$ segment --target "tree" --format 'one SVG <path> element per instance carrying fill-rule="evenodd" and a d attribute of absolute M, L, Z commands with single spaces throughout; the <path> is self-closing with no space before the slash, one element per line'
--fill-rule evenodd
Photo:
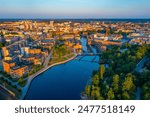
<path fill-rule="evenodd" d="M 22 76 L 21 78 L 19 78 L 18 82 L 21 87 L 24 87 L 26 85 L 27 81 L 28 80 L 24 80 Z"/>
<path fill-rule="evenodd" d="M 124 93 L 123 91 L 122 98 L 125 100 L 129 100 L 130 98 L 130 96 L 128 92 L 126 90 Z"/>
<path fill-rule="evenodd" d="M 136 57 L 138 60 L 142 59 L 142 52 L 141 54 L 138 50 L 136 53 Z"/>
<path fill-rule="evenodd" d="M 110 88 L 108 92 L 107 99 L 108 100 L 113 100 L 115 97 L 114 92 L 112 88 Z"/>
<path fill-rule="evenodd" d="M 113 81 L 112 85 L 114 92 L 118 92 L 119 88 L 119 75 L 114 75 L 113 77 Z"/>
<path fill-rule="evenodd" d="M 97 86 L 99 85 L 99 77 L 96 73 L 93 77 L 92 81 L 92 85 Z"/>
<path fill-rule="evenodd" d="M 90 96 L 91 88 L 90 84 L 89 86 L 88 84 L 85 89 L 85 94 L 88 96 Z"/>
<path fill-rule="evenodd" d="M 0 49 L 4 46 L 2 45 L 4 44 L 0 43 Z"/>
<path fill-rule="evenodd" d="M 112 75 L 114 72 L 111 66 L 108 68 L 106 68 L 106 71 L 105 76 L 107 77 L 112 76 Z"/>
<path fill-rule="evenodd" d="M 124 82 L 123 81 L 123 85 L 122 90 L 125 91 L 133 91 L 135 88 L 135 86 L 133 82 L 133 75 L 129 73 L 128 75 L 127 73 L 127 75 Z"/>
<path fill-rule="evenodd" d="M 105 70 L 105 66 L 104 65 L 100 65 L 99 72 L 99 77 L 102 81 L 104 76 Z"/>
<path fill-rule="evenodd" d="M 122 89 L 123 93 L 122 92 L 123 99 L 133 99 L 134 98 L 135 90 L 135 86 L 133 82 L 134 76 L 130 73 L 128 74 L 127 75 L 123 83 Z"/>
<path fill-rule="evenodd" d="M 19 77 L 18 83 L 22 83 L 24 80 L 22 76 L 20 79 Z"/>
<path fill-rule="evenodd" d="M 91 97 L 95 99 L 98 99 L 100 96 L 100 89 L 101 88 L 92 86 Z"/>
<path fill-rule="evenodd" d="M 143 71 L 142 74 L 142 78 L 141 79 L 142 83 L 144 83 L 150 81 L 150 70 L 146 71 Z"/>
<path fill-rule="evenodd" d="M 102 91 L 101 89 L 101 94 L 106 100 L 107 96 L 107 93 L 105 93 L 109 91 L 109 87 L 106 81 L 100 84 Z"/>
<path fill-rule="evenodd" d="M 120 47 L 117 47 L 116 51 L 119 53 L 120 53 Z"/>
<path fill-rule="evenodd" d="M 142 99 L 146 100 L 150 100 L 150 81 L 148 82 L 146 82 L 142 87 Z"/>

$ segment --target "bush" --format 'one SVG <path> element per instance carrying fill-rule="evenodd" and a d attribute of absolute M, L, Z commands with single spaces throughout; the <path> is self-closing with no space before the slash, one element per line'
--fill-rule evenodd
<path fill-rule="evenodd" d="M 24 87 L 26 85 L 27 81 L 27 80 L 22 79 L 24 78 L 20 78 L 18 81 L 19 85 L 22 87 Z"/>

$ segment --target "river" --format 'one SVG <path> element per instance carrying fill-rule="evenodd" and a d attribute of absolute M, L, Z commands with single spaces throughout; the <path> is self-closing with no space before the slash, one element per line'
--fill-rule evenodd
<path fill-rule="evenodd" d="M 99 64 L 95 62 L 96 60 L 98 63 L 99 59 L 99 56 L 83 56 L 85 57 L 79 56 L 78 55 L 77 60 L 72 60 L 64 64 L 58 65 L 53 67 L 49 69 L 45 72 L 35 78 L 32 82 L 26 96 L 25 97 L 26 100 L 77 100 L 81 99 L 80 95 L 82 91 L 83 92 L 86 85 L 88 83 L 92 76 L 92 74 L 94 70 L 98 70 L 99 66 Z M 82 38 L 81 41 L 83 48 L 83 52 L 87 51 L 87 42 L 85 38 Z M 95 49 L 94 46 L 93 49 Z M 92 62 L 93 60 L 94 60 L 94 62 Z"/>

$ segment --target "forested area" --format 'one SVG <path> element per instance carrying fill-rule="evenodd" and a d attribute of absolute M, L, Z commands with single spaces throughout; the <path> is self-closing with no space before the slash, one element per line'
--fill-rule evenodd
<path fill-rule="evenodd" d="M 150 99 L 150 59 L 146 62 L 142 68 L 137 69 L 137 64 L 142 60 L 150 58 L 150 46 L 148 45 L 132 45 L 126 44 L 121 47 L 114 46 L 110 48 L 105 52 L 102 54 L 101 59 L 101 63 L 105 63 L 100 65 L 99 70 L 93 73 L 93 75 L 91 85 L 87 85 L 84 92 L 88 98 L 89 99 L 95 99 L 99 100 L 103 99 L 112 100 L 116 99 L 118 100 L 122 99 L 125 100 L 129 100 L 136 99 L 137 88 L 138 86 L 141 90 L 141 99 Z M 143 71 L 142 72 L 138 71 L 139 69 Z"/>

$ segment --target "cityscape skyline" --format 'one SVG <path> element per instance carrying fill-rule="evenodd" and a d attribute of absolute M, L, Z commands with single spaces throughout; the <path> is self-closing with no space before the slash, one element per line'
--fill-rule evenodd
<path fill-rule="evenodd" d="M 88 99 L 97 100 L 143 100 L 150 99 L 150 81 L 149 79 L 150 73 L 150 19 L 120 20 L 105 20 L 83 20 L 45 20 L 14 20 L 0 19 L 0 95 L 0 99 L 38 100 L 90 100 Z"/>
<path fill-rule="evenodd" d="M 70 19 L 77 18 L 134 18 L 141 18 L 145 19 L 146 18 L 150 18 L 150 15 L 148 11 L 150 11 L 150 6 L 149 8 L 150 1 L 148 0 L 131 0 L 133 1 L 128 0 L 124 1 L 116 0 L 89 0 L 56 0 L 58 1 L 52 0 L 43 0 L 45 1 L 39 0 L 31 0 L 33 1 L 25 0 L 10 0 L 8 1 L 4 0 L 0 0 L 1 4 L 0 5 L 0 18 L 42 18 L 66 18 Z"/>

